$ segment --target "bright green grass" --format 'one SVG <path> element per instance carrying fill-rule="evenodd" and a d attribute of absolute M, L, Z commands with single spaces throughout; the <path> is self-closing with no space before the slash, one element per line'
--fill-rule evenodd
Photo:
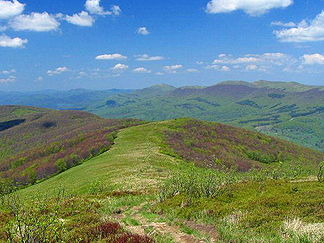
<path fill-rule="evenodd" d="M 111 150 L 101 155 L 67 171 L 45 181 L 22 190 L 19 193 L 24 196 L 31 197 L 42 194 L 48 195 L 53 193 L 60 188 L 64 188 L 67 192 L 77 194 L 84 194 L 88 193 L 92 190 L 94 185 L 102 185 L 113 190 L 149 190 L 155 187 L 163 178 L 167 177 L 170 171 L 181 169 L 181 167 L 189 165 L 188 163 L 180 163 L 174 158 L 160 153 L 159 143 L 162 144 L 162 137 L 159 135 L 168 122 L 158 122 L 125 129 L 119 132 L 118 137 L 115 141 L 115 144 Z"/>
<path fill-rule="evenodd" d="M 280 228 L 283 221 L 287 219 L 302 218 L 305 222 L 312 223 L 323 222 L 324 211 L 323 207 L 324 197 L 324 184 L 317 182 L 300 182 L 274 181 L 266 181 L 262 182 L 251 182 L 237 183 L 226 187 L 222 193 L 214 198 L 194 198 L 184 195 L 178 195 L 159 204 L 156 208 L 157 211 L 161 210 L 165 213 L 171 214 L 176 218 L 178 217 L 190 220 L 195 219 L 201 219 L 209 221 L 215 221 L 220 220 L 231 215 L 239 214 L 237 217 L 240 225 L 244 228 L 261 232 L 273 233 Z"/>

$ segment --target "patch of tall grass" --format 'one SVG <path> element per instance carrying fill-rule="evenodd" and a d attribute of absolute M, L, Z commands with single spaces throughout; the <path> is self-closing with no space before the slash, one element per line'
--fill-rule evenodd
<path fill-rule="evenodd" d="M 168 179 L 164 183 L 160 188 L 159 193 L 159 200 L 163 201 L 169 198 L 171 198 L 179 194 L 185 194 L 190 197 L 197 198 L 204 197 L 208 198 L 217 196 L 221 192 L 225 185 L 237 182 L 240 178 L 233 173 L 230 173 L 212 170 L 201 170 L 193 168 L 187 171 L 174 174 Z"/>

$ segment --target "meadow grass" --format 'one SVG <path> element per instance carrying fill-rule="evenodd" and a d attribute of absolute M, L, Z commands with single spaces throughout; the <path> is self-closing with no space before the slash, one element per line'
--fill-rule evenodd
<path fill-rule="evenodd" d="M 58 191 L 63 189 L 68 197 L 64 199 L 65 204 L 63 219 L 71 221 L 71 227 L 80 227 L 72 231 L 70 237 L 86 237 L 84 232 L 93 230 L 86 225 L 99 225 L 103 222 L 121 222 L 125 228 L 141 227 L 158 242 L 172 242 L 172 235 L 156 233 L 156 229 L 146 225 L 152 222 L 160 223 L 164 222 L 170 225 L 180 225 L 179 230 L 192 234 L 199 238 L 199 233 L 184 224 L 188 220 L 215 226 L 219 235 L 218 242 L 282 242 L 297 239 L 289 230 L 290 236 L 284 228 L 284 222 L 298 218 L 306 225 L 310 224 L 323 223 L 324 184 L 315 181 L 307 182 L 293 182 L 289 180 L 270 180 L 260 175 L 251 174 L 250 180 L 247 175 L 239 177 L 235 172 L 215 172 L 208 177 L 209 171 L 203 168 L 198 168 L 192 163 L 186 162 L 166 147 L 164 136 L 166 130 L 177 129 L 179 124 L 183 124 L 188 120 L 181 120 L 151 123 L 124 129 L 119 132 L 114 145 L 110 150 L 80 165 L 66 171 L 47 180 L 16 192 L 20 199 L 28 204 L 34 202 L 36 197 L 46 201 L 56 196 Z M 171 183 L 174 185 L 168 187 L 172 192 L 161 198 L 162 187 Z M 177 182 L 180 182 L 182 190 L 177 190 Z M 0 215 L 4 220 L 9 216 L 4 213 Z M 174 181 L 174 176 L 178 176 L 178 180 Z M 215 188 L 214 181 L 218 183 Z M 141 221 L 142 217 L 146 222 Z M 203 188 L 203 193 L 199 192 Z M 0 224 L 0 228 L 5 226 Z"/>

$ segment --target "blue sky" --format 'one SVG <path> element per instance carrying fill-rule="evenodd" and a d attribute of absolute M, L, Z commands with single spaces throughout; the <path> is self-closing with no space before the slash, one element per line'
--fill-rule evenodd
<path fill-rule="evenodd" d="M 125 0 L 0 0 L 0 90 L 27 90 L 87 88 L 92 89 L 131 88 L 141 88 L 160 83 L 165 83 L 176 86 L 193 85 L 211 85 L 224 80 L 238 80 L 253 81 L 257 80 L 292 81 L 316 85 L 324 85 L 324 0 L 166 0 L 162 1 L 142 0 L 131 1 Z"/>

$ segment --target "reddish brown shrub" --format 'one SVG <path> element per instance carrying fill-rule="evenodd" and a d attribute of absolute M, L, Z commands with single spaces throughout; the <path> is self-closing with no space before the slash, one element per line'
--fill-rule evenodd
<path fill-rule="evenodd" d="M 109 222 L 105 222 L 96 227 L 95 231 L 98 237 L 99 236 L 101 238 L 105 238 L 110 237 L 113 235 L 115 235 L 122 232 L 122 228 L 120 224 L 119 223 Z"/>
<path fill-rule="evenodd" d="M 118 243 L 153 243 L 154 241 L 153 239 L 147 236 L 144 236 L 136 234 L 129 233 L 125 233 L 123 234 L 117 238 L 115 242 Z"/>

